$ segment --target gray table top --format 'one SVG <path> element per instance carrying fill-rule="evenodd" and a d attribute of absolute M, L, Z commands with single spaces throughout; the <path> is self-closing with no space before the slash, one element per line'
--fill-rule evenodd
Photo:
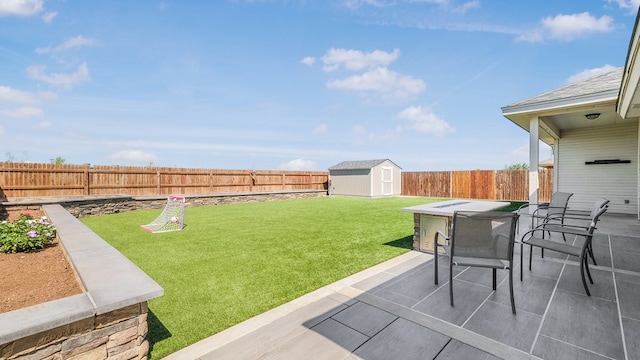
<path fill-rule="evenodd" d="M 499 209 L 510 205 L 510 202 L 498 201 L 488 201 L 465 199 L 456 199 L 451 200 L 420 205 L 403 208 L 402 211 L 429 215 L 444 216 L 452 217 L 454 212 L 455 211 L 489 211 Z"/>

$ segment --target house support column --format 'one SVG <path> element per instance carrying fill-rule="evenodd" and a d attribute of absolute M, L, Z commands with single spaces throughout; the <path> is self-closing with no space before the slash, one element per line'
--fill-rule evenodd
<path fill-rule="evenodd" d="M 530 148 L 529 161 L 529 204 L 537 204 L 539 197 L 539 178 L 538 174 L 539 162 L 539 117 L 534 117 L 530 119 L 529 129 L 530 137 L 530 143 L 529 150 Z M 536 206 L 530 206 L 528 211 L 532 212 L 535 210 Z"/>

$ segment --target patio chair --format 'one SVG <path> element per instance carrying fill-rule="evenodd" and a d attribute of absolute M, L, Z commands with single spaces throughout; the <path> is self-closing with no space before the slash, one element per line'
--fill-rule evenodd
<path fill-rule="evenodd" d="M 591 221 L 592 213 L 595 209 L 608 208 L 608 203 L 611 202 L 603 197 L 595 202 L 593 210 L 589 211 L 583 210 L 575 210 L 567 209 L 564 214 L 557 214 L 549 217 L 552 221 L 557 219 L 556 223 L 560 222 L 561 224 L 586 230 L 588 229 Z M 589 255 L 594 265 L 597 265 L 593 252 L 592 243 L 590 243 L 587 249 Z M 562 221 L 558 220 L 562 216 Z M 566 242 L 566 239 L 563 235 L 563 238 Z M 564 222 L 568 219 L 568 223 Z"/>
<path fill-rule="evenodd" d="M 515 229 L 518 218 L 518 213 L 492 211 L 486 212 L 455 211 L 453 218 L 450 237 L 438 230 L 434 237 L 435 271 L 435 284 L 438 284 L 438 247 L 442 247 L 449 258 L 449 281 L 450 303 L 454 307 L 453 290 L 453 266 L 492 268 L 493 273 L 493 288 L 495 292 L 497 283 L 496 276 L 496 269 L 509 270 L 509 287 L 512 313 L 516 313 L 513 291 L 513 250 L 516 233 Z M 441 244 L 437 241 L 441 238 L 445 239 L 445 244 Z"/>
<path fill-rule="evenodd" d="M 532 229 L 537 225 L 551 223 L 558 223 L 562 224 L 564 220 L 563 216 L 567 209 L 569 200 L 573 195 L 573 193 L 561 192 L 552 193 L 551 202 L 546 202 L 534 204 L 524 204 L 518 208 L 517 213 L 520 215 L 529 216 L 531 219 L 530 229 Z M 524 210 L 526 210 L 533 205 L 537 207 L 530 213 L 523 214 Z M 519 224 L 516 228 L 516 232 L 520 233 Z M 544 257 L 544 250 L 542 250 L 542 257 Z"/>
<path fill-rule="evenodd" d="M 567 209 L 569 200 L 573 195 L 573 193 L 561 192 L 552 193 L 551 202 L 546 202 L 534 204 L 528 203 L 529 204 L 524 204 L 518 208 L 517 213 L 520 215 L 530 216 L 531 220 L 531 229 L 536 225 L 550 221 L 555 222 L 562 221 L 562 218 L 557 216 L 564 214 Z M 529 214 L 524 212 L 524 210 L 528 210 L 528 207 L 536 206 L 535 210 Z"/>
<path fill-rule="evenodd" d="M 522 236 L 520 254 L 521 259 L 520 276 L 521 282 L 523 278 L 523 244 L 530 245 L 529 268 L 531 272 L 532 266 L 532 259 L 533 247 L 555 251 L 560 253 L 577 257 L 579 259 L 581 278 L 586 294 L 590 297 L 590 292 L 585 277 L 586 272 L 591 284 L 594 284 L 589 270 L 587 257 L 590 250 L 594 232 L 600 216 L 606 212 L 608 208 L 607 204 L 602 205 L 602 201 L 598 200 L 595 204 L 589 218 L 590 221 L 587 227 L 580 225 L 556 224 L 542 224 L 527 232 Z M 574 239 L 571 244 L 557 240 L 551 238 L 554 233 L 564 235 L 574 235 Z M 583 237 L 584 241 L 580 244 L 576 244 L 577 237 Z M 550 234 L 550 238 L 545 237 L 546 233 Z"/>

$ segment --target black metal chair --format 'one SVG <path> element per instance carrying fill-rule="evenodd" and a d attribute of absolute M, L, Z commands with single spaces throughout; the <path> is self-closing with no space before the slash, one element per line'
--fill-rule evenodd
<path fill-rule="evenodd" d="M 577 257 L 579 260 L 582 282 L 587 295 L 590 296 L 590 292 L 585 277 L 585 272 L 591 284 L 594 284 L 588 266 L 588 256 L 590 252 L 593 258 L 591 245 L 596 225 L 601 215 L 605 213 L 608 208 L 606 199 L 596 201 L 593 209 L 590 213 L 588 226 L 583 225 L 559 224 L 554 224 L 544 223 L 527 232 L 522 236 L 520 256 L 521 260 L 520 276 L 521 282 L 523 277 L 523 245 L 530 245 L 531 249 L 529 259 L 529 269 L 531 272 L 532 266 L 532 259 L 533 247 L 555 251 L 560 253 Z M 553 234 L 559 234 L 563 236 L 567 235 L 574 235 L 574 237 L 583 237 L 584 241 L 580 244 L 576 244 L 576 238 L 570 243 L 551 238 Z M 545 234 L 549 234 L 549 238 L 545 238 Z M 568 218 L 567 214 L 564 219 Z"/>
<path fill-rule="evenodd" d="M 442 247 L 449 257 L 449 286 L 451 306 L 454 306 L 453 293 L 453 266 L 492 268 L 493 272 L 493 290 L 496 291 L 496 269 L 509 270 L 509 287 L 512 312 L 516 313 L 513 291 L 513 251 L 518 217 L 517 213 L 491 211 L 487 212 L 476 212 L 458 211 L 454 213 L 450 237 L 439 231 L 435 233 L 434 246 L 435 284 L 438 284 L 438 247 Z M 447 244 L 441 244 L 437 241 L 442 237 Z"/>
<path fill-rule="evenodd" d="M 518 208 L 517 213 L 521 216 L 530 216 L 531 220 L 531 229 L 542 223 L 563 221 L 561 215 L 563 215 L 567 209 L 569 201 L 573 194 L 574 193 L 560 192 L 556 192 L 552 194 L 551 201 L 537 204 L 524 204 Z M 529 208 L 535 206 L 535 209 L 529 213 Z"/>
<path fill-rule="evenodd" d="M 547 222 L 548 225 L 558 224 L 558 223 L 569 226 L 586 230 L 588 229 L 591 221 L 592 214 L 596 209 L 607 208 L 610 201 L 604 198 L 601 198 L 595 202 L 593 209 L 591 211 L 575 210 L 568 209 L 562 214 L 556 214 L 548 218 L 552 221 Z M 587 250 L 590 257 L 594 265 L 598 265 L 593 253 L 592 243 L 590 243 Z M 563 233 L 563 238 L 566 242 L 566 238 Z"/>

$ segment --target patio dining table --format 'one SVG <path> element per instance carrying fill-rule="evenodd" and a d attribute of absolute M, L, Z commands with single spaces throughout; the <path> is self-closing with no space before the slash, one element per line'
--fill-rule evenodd
<path fill-rule="evenodd" d="M 402 211 L 414 213 L 414 237 L 413 246 L 414 250 L 432 253 L 434 248 L 433 240 L 436 232 L 440 231 L 449 236 L 453 215 L 455 211 L 488 211 L 495 210 L 509 206 L 511 202 L 497 201 L 488 201 L 464 199 L 454 199 L 451 200 L 420 205 L 403 208 Z"/>

